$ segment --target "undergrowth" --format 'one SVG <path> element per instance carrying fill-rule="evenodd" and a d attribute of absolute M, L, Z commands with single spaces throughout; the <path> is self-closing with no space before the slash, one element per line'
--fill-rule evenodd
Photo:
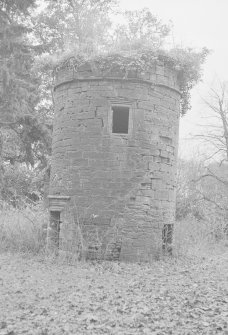
<path fill-rule="evenodd" d="M 226 224 L 225 220 L 223 221 L 217 222 L 215 218 L 212 217 L 207 220 L 198 220 L 190 215 L 182 220 L 175 223 L 173 256 L 180 258 L 184 256 L 197 258 L 206 257 L 218 252 L 222 248 L 228 246 L 228 236 L 226 230 Z"/>
<path fill-rule="evenodd" d="M 35 205 L 30 207 L 18 208 L 14 208 L 6 204 L 1 204 L 0 219 L 0 251 L 20 252 L 24 253 L 33 254 L 38 254 L 44 251 L 46 243 L 46 232 L 48 216 L 48 212 L 43 209 L 42 205 Z"/>
<path fill-rule="evenodd" d="M 34 255 L 40 255 L 45 253 L 46 245 L 47 224 L 49 217 L 48 211 L 43 209 L 42 205 L 38 205 L 30 207 L 26 207 L 22 209 L 9 207 L 8 205 L 2 205 L 0 215 L 0 252 L 16 252 Z M 227 235 L 224 230 L 225 223 L 216 224 L 213 220 L 204 221 L 200 221 L 190 216 L 185 219 L 175 223 L 174 235 L 173 258 L 191 257 L 198 258 L 209 256 L 222 246 L 227 247 L 228 245 Z M 75 259 L 79 260 L 80 259 L 79 255 L 75 255 Z"/>

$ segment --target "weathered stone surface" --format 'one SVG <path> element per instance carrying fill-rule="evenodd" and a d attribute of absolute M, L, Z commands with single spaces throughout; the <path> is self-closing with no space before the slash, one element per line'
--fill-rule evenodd
<path fill-rule="evenodd" d="M 175 200 L 175 179 L 178 133 L 180 95 L 178 91 L 178 84 L 175 72 L 161 64 L 146 74 L 135 74 L 131 72 L 126 79 L 118 71 L 107 74 L 107 77 L 93 71 L 88 64 L 81 66 L 78 73 L 65 69 L 59 71 L 54 94 L 55 106 L 52 165 L 50 188 L 50 195 L 67 195 L 71 197 L 69 204 L 62 213 L 62 222 L 60 236 L 62 249 L 79 241 L 79 232 L 92 257 L 102 255 L 108 259 L 117 258 L 124 260 L 147 260 L 157 254 L 162 249 L 162 231 L 165 224 L 174 224 Z M 114 105 L 130 106 L 128 134 L 112 134 L 111 107 Z"/>

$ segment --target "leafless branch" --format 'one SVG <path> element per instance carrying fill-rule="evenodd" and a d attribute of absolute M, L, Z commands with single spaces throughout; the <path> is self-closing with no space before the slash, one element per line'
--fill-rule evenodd
<path fill-rule="evenodd" d="M 225 210 L 225 208 L 221 207 L 217 202 L 212 199 L 211 199 L 201 192 L 199 190 L 199 193 L 202 197 L 201 201 L 202 200 L 204 200 L 214 204 L 215 206 L 221 210 Z"/>
<path fill-rule="evenodd" d="M 195 183 L 198 182 L 203 179 L 209 177 L 213 178 L 222 183 L 223 183 L 223 184 L 228 186 L 228 181 L 222 179 L 213 173 L 209 170 L 209 173 L 207 173 L 198 177 L 198 178 L 191 181 Z"/>
<path fill-rule="evenodd" d="M 207 161 L 213 158 L 219 153 L 222 151 L 225 151 L 223 149 L 219 149 L 211 155 L 207 157 L 204 161 Z"/>

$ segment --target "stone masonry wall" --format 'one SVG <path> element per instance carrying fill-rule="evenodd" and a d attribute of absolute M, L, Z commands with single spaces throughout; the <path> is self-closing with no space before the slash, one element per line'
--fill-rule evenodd
<path fill-rule="evenodd" d="M 174 223 L 175 203 L 175 184 L 179 115 L 179 104 L 180 96 L 175 73 L 161 63 L 155 66 L 152 72 L 136 75 L 130 73 L 127 78 L 115 71 L 101 75 L 95 71 L 89 63 L 85 65 L 75 73 L 70 69 L 64 69 L 60 71 L 57 78 L 54 96 L 55 102 L 55 115 L 53 141 L 52 166 L 50 188 L 50 195 L 69 195 L 71 200 L 63 216 L 68 219 L 62 220 L 60 236 L 63 249 L 78 240 L 79 226 L 89 249 L 94 250 L 103 250 L 107 258 L 117 258 L 130 261 L 147 260 L 161 250 L 162 244 L 162 230 L 165 224 L 170 224 Z M 112 120 L 111 107 L 118 105 L 130 107 L 128 134 L 112 134 Z M 69 216 L 75 218 L 70 221 Z"/>

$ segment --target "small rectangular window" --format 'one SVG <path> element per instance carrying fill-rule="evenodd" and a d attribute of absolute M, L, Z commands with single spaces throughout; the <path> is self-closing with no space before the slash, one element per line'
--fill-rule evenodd
<path fill-rule="evenodd" d="M 113 114 L 112 125 L 112 132 L 115 133 L 128 134 L 129 120 L 129 107 L 121 106 L 114 106 L 116 107 L 112 107 Z"/>

